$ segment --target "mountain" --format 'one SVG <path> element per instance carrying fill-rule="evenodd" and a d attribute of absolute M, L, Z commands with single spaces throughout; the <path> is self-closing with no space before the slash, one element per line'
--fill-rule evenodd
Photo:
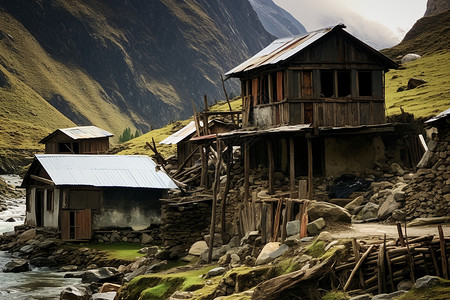
<path fill-rule="evenodd" d="M 424 16 L 431 16 L 435 15 L 440 14 L 447 11 L 448 10 L 450 10 L 450 0 L 428 0 L 427 5 L 426 11 Z"/>
<path fill-rule="evenodd" d="M 305 28 L 301 23 L 285 10 L 281 8 L 277 5 L 271 0 L 249 0 L 260 20 L 266 30 L 277 38 L 295 35 L 305 34 L 307 32 Z"/>
<path fill-rule="evenodd" d="M 418 20 L 404 38 L 401 43 L 394 47 L 381 51 L 387 55 L 398 60 L 406 54 L 411 53 L 415 53 L 423 56 L 420 59 L 403 64 L 403 68 L 396 70 L 392 70 L 386 74 L 386 107 L 390 115 L 400 113 L 400 106 L 409 113 L 413 113 L 417 117 L 423 117 L 427 118 L 443 111 L 450 107 L 450 52 L 448 51 L 450 47 L 450 11 L 448 10 L 443 13 L 424 17 Z M 408 90 L 406 88 L 408 81 L 411 77 L 422 79 L 428 82 L 414 89 Z"/>
<path fill-rule="evenodd" d="M 0 0 L 0 159 L 15 153 L 15 149 L 20 149 L 29 154 L 43 148 L 36 142 L 56 128 L 79 125 L 95 125 L 114 133 L 117 138 L 126 127 L 144 132 L 172 121 L 192 115 L 192 100 L 198 107 L 203 107 L 203 94 L 208 95 L 209 103 L 224 98 L 219 76 L 257 52 L 273 40 L 273 36 L 266 31 L 249 2 L 240 0 L 154 0 L 150 1 L 124 0 Z M 231 80 L 227 82 L 228 92 L 239 93 L 239 84 Z"/>

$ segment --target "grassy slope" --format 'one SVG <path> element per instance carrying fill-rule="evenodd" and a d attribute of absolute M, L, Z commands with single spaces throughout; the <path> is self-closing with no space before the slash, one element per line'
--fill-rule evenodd
<path fill-rule="evenodd" d="M 74 110 L 79 112 L 95 125 L 110 131 L 117 136 L 128 126 L 134 129 L 129 118 L 123 115 L 116 106 L 103 100 L 103 92 L 101 86 L 85 73 L 75 66 L 66 65 L 55 60 L 51 57 L 45 51 L 21 24 L 7 13 L 0 11 L 0 29 L 11 36 L 3 38 L 0 42 L 0 69 L 6 76 L 11 86 L 1 90 L 0 113 L 2 130 L 0 134 L 0 147 L 22 147 L 30 149 L 43 149 L 36 142 L 55 129 L 76 125 L 47 103 L 44 99 L 50 99 L 54 94 L 58 94 L 68 101 Z M 10 140 L 19 140 L 20 145 L 10 144 Z"/>
<path fill-rule="evenodd" d="M 427 117 L 438 113 L 450 107 L 450 55 L 449 51 L 450 29 L 450 11 L 434 16 L 426 17 L 419 19 L 413 27 L 406 35 L 403 41 L 397 46 L 381 51 L 385 54 L 394 59 L 409 53 L 415 53 L 423 56 L 421 59 L 411 62 L 405 64 L 406 70 L 394 70 L 386 74 L 386 107 L 389 115 L 400 113 L 400 105 L 407 112 L 414 113 L 416 117 Z M 415 89 L 401 92 L 396 92 L 400 86 L 407 86 L 408 79 L 412 77 L 423 79 L 428 83 Z M 399 77 L 395 79 L 391 78 L 395 75 Z"/>
<path fill-rule="evenodd" d="M 159 152 L 165 157 L 176 154 L 176 145 L 159 145 L 159 142 L 188 124 L 193 118 L 188 119 L 171 123 L 159 129 L 153 130 L 137 138 L 117 146 L 117 147 L 113 152 L 123 155 L 132 155 L 136 154 L 143 155 L 153 155 L 153 153 L 146 145 L 147 141 L 151 143 L 153 137 L 157 146 Z M 209 109 L 213 111 L 229 111 L 228 103 L 224 102 L 220 102 Z M 232 110 L 242 110 L 242 102 L 240 97 L 231 101 Z"/>
<path fill-rule="evenodd" d="M 442 112 L 450 107 L 450 52 L 437 52 L 439 53 L 428 54 L 417 60 L 405 64 L 406 70 L 392 70 L 386 74 L 386 107 L 388 115 L 401 114 L 400 106 L 406 111 L 413 114 L 417 117 L 428 117 Z M 428 82 L 427 83 L 415 89 L 397 92 L 397 89 L 402 86 L 406 86 L 410 77 L 422 79 Z"/>

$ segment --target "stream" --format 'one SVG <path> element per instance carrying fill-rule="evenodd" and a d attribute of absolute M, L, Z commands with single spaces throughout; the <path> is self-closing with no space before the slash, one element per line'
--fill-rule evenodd
<path fill-rule="evenodd" d="M 65 273 L 61 272 L 57 272 L 44 268 L 33 268 L 31 271 L 19 273 L 4 273 L 0 271 L 0 299 L 16 299 L 20 300 L 31 299 L 58 299 L 63 287 L 80 283 L 80 279 L 72 278 L 63 278 Z M 14 226 L 16 226 L 24 223 L 25 203 L 25 197 L 20 198 L 15 198 L 5 199 L 7 210 L 0 212 L 0 234 L 14 230 Z M 21 177 L 14 175 L 0 175 L 7 183 L 13 186 L 20 186 L 21 182 Z M 0 270 L 3 270 L 4 266 L 11 260 L 11 254 L 0 250 Z M 16 222 L 6 222 L 9 218 L 13 218 Z"/>

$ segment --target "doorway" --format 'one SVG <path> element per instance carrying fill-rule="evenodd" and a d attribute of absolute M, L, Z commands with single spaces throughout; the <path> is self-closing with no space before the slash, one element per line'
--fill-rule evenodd
<path fill-rule="evenodd" d="M 38 189 L 36 190 L 35 203 L 35 211 L 36 223 L 36 227 L 43 227 L 44 225 L 44 190 Z"/>

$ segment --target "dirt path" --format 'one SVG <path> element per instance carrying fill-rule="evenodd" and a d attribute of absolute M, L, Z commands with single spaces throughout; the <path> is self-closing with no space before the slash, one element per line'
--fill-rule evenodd
<path fill-rule="evenodd" d="M 388 238 L 398 238 L 397 227 L 394 225 L 388 225 L 376 223 L 364 223 L 362 224 L 351 224 L 351 226 L 343 229 L 335 228 L 331 231 L 333 238 L 353 238 L 351 237 L 360 238 L 376 238 L 374 237 L 383 238 L 385 233 Z M 428 235 L 438 235 L 437 225 L 430 225 L 428 226 L 407 227 L 407 233 L 408 237 Z M 443 224 L 442 227 L 443 227 L 444 235 L 450 236 L 450 224 Z"/>

